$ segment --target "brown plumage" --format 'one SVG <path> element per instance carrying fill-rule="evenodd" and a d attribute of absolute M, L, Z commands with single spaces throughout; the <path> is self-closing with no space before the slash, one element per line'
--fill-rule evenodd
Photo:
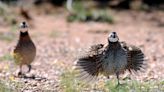
<path fill-rule="evenodd" d="M 22 65 L 27 65 L 29 67 L 29 71 L 27 72 L 30 72 L 31 68 L 31 64 L 33 61 L 36 55 L 36 48 L 34 44 L 29 35 L 28 31 L 28 27 L 26 23 L 24 22 L 22 22 L 20 27 L 20 31 L 19 40 L 14 50 L 14 57 L 16 64 L 18 64 L 20 67 L 20 73 L 19 71 L 18 75 L 22 75 L 22 71 L 21 68 L 22 70 Z"/>
<path fill-rule="evenodd" d="M 102 44 L 95 45 L 91 46 L 91 50 L 90 48 L 89 51 L 79 58 L 78 59 L 76 65 L 76 69 L 78 72 L 78 73 L 77 77 L 81 80 L 83 80 L 87 82 L 93 81 L 101 74 L 105 75 L 107 77 L 110 75 L 116 74 L 118 80 L 118 84 L 120 84 L 119 81 L 119 75 L 125 71 L 128 70 L 131 74 L 133 70 L 134 71 L 137 71 L 135 72 L 142 70 L 145 62 L 144 61 L 144 55 L 142 51 L 137 47 L 132 45 L 128 45 L 124 42 L 119 42 L 119 39 L 116 33 L 117 32 L 113 32 L 109 35 L 108 40 L 108 44 L 109 45 L 105 46 Z"/>

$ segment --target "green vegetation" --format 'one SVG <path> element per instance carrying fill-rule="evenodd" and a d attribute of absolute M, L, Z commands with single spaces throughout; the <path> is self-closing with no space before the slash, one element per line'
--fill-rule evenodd
<path fill-rule="evenodd" d="M 112 81 L 108 81 L 105 86 L 105 89 L 106 87 L 109 91 L 114 92 L 160 92 L 164 91 L 163 87 L 162 89 L 163 84 L 161 83 L 164 81 L 154 81 L 156 80 L 151 81 L 151 80 L 146 82 L 142 82 L 135 80 L 131 80 L 125 81 L 127 82 L 118 87 L 115 87 L 115 86 L 117 82 L 118 81 L 114 80 Z"/>
<path fill-rule="evenodd" d="M 11 10 L 10 8 L 12 8 L 7 5 L 1 2 L 0 3 L 0 17 L 3 19 L 4 23 L 15 25 L 17 23 L 16 18 L 16 13 L 15 13 L 12 11 Z"/>
<path fill-rule="evenodd" d="M 0 92 L 13 92 L 12 89 L 9 88 L 4 84 L 0 82 Z"/>
<path fill-rule="evenodd" d="M 4 54 L 1 58 L 0 56 L 0 61 L 12 61 L 13 59 L 12 55 L 10 53 L 6 53 L 8 54 Z"/>
<path fill-rule="evenodd" d="M 60 81 L 61 88 L 63 92 L 80 92 L 82 90 L 86 89 L 89 85 L 79 82 L 81 81 L 75 80 L 75 75 L 76 73 L 72 71 L 68 71 L 68 72 L 63 73 L 61 77 L 61 83 Z"/>
<path fill-rule="evenodd" d="M 109 13 L 109 9 L 107 10 L 101 9 L 89 8 L 85 7 L 83 3 L 79 1 L 75 1 L 77 2 L 73 3 L 73 12 L 67 17 L 67 21 L 71 22 L 76 21 L 86 22 L 89 21 L 101 22 L 114 23 L 114 20 L 113 15 L 112 17 Z"/>
<path fill-rule="evenodd" d="M 24 85 L 22 83 L 15 81 L 14 77 L 12 76 L 9 77 L 10 80 L 0 80 L 0 92 L 21 92 L 21 89 L 19 89 L 24 87 Z"/>
<path fill-rule="evenodd" d="M 132 80 L 126 79 L 128 80 L 122 80 L 124 83 L 119 86 L 117 86 L 117 80 L 115 79 L 110 79 L 110 80 L 105 82 L 103 81 L 98 82 L 95 86 L 94 88 L 90 85 L 85 83 L 85 84 L 77 80 L 75 80 L 75 72 L 71 71 L 66 71 L 68 72 L 63 73 L 61 77 L 61 83 L 60 81 L 61 88 L 63 91 L 64 92 L 76 92 L 91 91 L 95 90 L 101 92 L 163 92 L 164 90 L 164 80 L 158 81 L 154 80 L 150 80 L 145 82 L 141 82 L 136 80 Z"/>

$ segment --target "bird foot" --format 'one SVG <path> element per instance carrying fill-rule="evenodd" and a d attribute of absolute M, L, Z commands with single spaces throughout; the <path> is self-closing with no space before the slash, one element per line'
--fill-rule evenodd
<path fill-rule="evenodd" d="M 118 88 L 122 86 L 126 85 L 126 83 L 121 83 L 123 84 L 119 83 L 116 85 L 116 88 Z"/>
<path fill-rule="evenodd" d="M 23 78 L 24 78 L 25 74 L 21 73 L 23 72 L 18 72 L 18 77 Z"/>

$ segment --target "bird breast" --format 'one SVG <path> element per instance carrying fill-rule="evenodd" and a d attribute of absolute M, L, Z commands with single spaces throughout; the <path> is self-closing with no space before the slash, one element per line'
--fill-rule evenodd
<path fill-rule="evenodd" d="M 34 59 L 36 55 L 36 48 L 34 44 L 32 44 L 34 43 L 30 41 L 28 42 L 24 42 L 18 43 L 18 44 L 14 52 L 20 55 L 21 59 L 22 57 L 21 61 L 18 62 L 21 62 L 23 64 L 30 64 Z"/>
<path fill-rule="evenodd" d="M 122 48 L 118 49 L 112 50 L 107 51 L 102 59 L 103 65 L 103 67 L 104 73 L 108 75 L 113 74 L 117 72 L 120 72 L 124 70 L 127 64 L 127 52 Z"/>

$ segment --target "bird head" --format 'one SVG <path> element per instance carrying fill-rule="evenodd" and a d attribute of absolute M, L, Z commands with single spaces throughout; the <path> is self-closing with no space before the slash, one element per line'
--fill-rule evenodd
<path fill-rule="evenodd" d="M 23 33 L 28 31 L 28 26 L 26 22 L 21 22 L 20 25 L 20 31 L 23 32 Z"/>
<path fill-rule="evenodd" d="M 119 39 L 116 32 L 111 32 L 108 37 L 108 41 L 111 42 L 118 42 L 119 40 Z"/>

